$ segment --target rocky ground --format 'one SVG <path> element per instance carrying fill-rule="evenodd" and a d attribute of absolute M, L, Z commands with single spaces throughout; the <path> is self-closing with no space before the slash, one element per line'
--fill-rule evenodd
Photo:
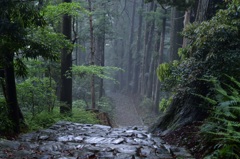
<path fill-rule="evenodd" d="M 142 158 L 151 159 L 161 159 L 184 158 L 192 158 L 190 154 L 185 149 L 169 145 L 164 141 L 158 137 L 156 137 L 149 133 L 142 127 L 136 127 L 138 126 L 131 127 L 111 128 L 110 126 L 98 125 L 83 124 L 67 122 L 58 122 L 50 128 L 31 133 L 20 135 L 15 141 L 5 140 L 0 140 L 0 159 L 34 159 L 32 158 L 40 159 L 138 159 Z"/>
<path fill-rule="evenodd" d="M 189 152 L 184 148 L 175 146 L 175 142 L 170 145 L 160 138 L 158 134 L 156 136 L 148 132 L 136 110 L 135 106 L 130 97 L 119 94 L 110 94 L 116 106 L 115 109 L 115 122 L 116 124 L 114 128 L 109 126 L 101 125 L 82 124 L 63 121 L 59 122 L 47 129 L 21 135 L 14 140 L 8 140 L 0 139 L 0 159 L 79 159 L 140 159 L 144 158 L 149 159 L 163 159 L 182 158 L 186 159 L 193 158 Z"/>

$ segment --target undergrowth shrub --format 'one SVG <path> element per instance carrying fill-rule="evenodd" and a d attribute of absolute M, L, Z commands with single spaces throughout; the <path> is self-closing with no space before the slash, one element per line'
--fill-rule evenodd
<path fill-rule="evenodd" d="M 33 117 L 30 115 L 28 115 L 24 118 L 26 118 L 26 122 L 29 127 L 29 131 L 33 131 L 46 128 L 54 124 L 59 121 L 68 121 L 80 123 L 85 124 L 96 124 L 100 123 L 96 116 L 97 115 L 93 113 L 79 108 L 73 108 L 71 116 L 65 116 L 59 113 L 59 108 L 57 107 L 58 108 L 54 108 L 52 112 L 45 111 L 41 111 L 43 112 L 37 114 Z"/>
<path fill-rule="evenodd" d="M 112 114 L 113 112 L 113 103 L 110 98 L 105 96 L 105 97 L 100 98 L 100 99 L 97 103 L 98 107 L 100 111 L 105 112 L 109 114 Z"/>
<path fill-rule="evenodd" d="M 209 159 L 239 159 L 240 153 L 240 95 L 240 83 L 233 78 L 229 76 L 230 82 L 231 80 L 230 84 L 225 84 L 227 83 L 221 85 L 217 80 L 211 78 L 211 81 L 214 85 L 216 94 L 215 99 L 204 98 L 208 101 L 215 105 L 211 113 L 210 117 L 206 120 L 205 124 L 201 127 L 201 131 L 205 138 L 209 143 L 213 145 L 212 150 L 209 155 L 204 158 Z"/>
<path fill-rule="evenodd" d="M 52 110 L 55 105 L 56 100 L 55 89 L 56 84 L 53 79 L 45 78 L 40 78 L 32 77 L 18 84 L 17 87 L 18 98 L 19 104 L 23 113 L 29 115 L 30 112 L 32 116 L 34 116 L 43 111 L 52 111 Z"/>
<path fill-rule="evenodd" d="M 76 108 L 87 109 L 87 105 L 86 101 L 80 99 L 78 100 L 74 100 L 72 104 L 73 108 Z"/>
<path fill-rule="evenodd" d="M 8 110 L 7 105 L 4 98 L 2 97 L 0 97 L 0 120 L 1 118 L 0 123 L 0 135 L 7 135 L 9 132 L 11 135 L 11 132 L 13 125 L 11 121 L 8 116 L 9 112 L 8 114 Z"/>
<path fill-rule="evenodd" d="M 173 97 L 171 97 L 167 99 L 166 98 L 162 98 L 162 99 L 159 104 L 159 111 L 164 112 L 166 111 L 169 106 L 172 102 L 173 101 Z"/>

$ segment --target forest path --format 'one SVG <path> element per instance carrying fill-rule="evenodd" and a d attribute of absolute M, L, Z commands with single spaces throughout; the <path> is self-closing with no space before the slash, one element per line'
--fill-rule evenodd
<path fill-rule="evenodd" d="M 130 126 L 143 126 L 144 124 L 136 109 L 135 105 L 131 97 L 120 93 L 115 93 L 112 92 L 108 93 L 108 96 L 112 98 L 114 102 L 115 107 L 114 110 L 114 121 L 115 125 L 119 127 Z"/>
<path fill-rule="evenodd" d="M 193 159 L 189 153 L 183 148 L 169 145 L 159 137 L 147 132 L 143 127 L 131 127 L 113 128 L 109 126 L 101 125 L 84 124 L 61 121 L 46 129 L 21 135 L 14 141 L 0 139 L 0 158 L 3 159 L 76 159 L 147 159 L 172 159 L 176 158 Z"/>

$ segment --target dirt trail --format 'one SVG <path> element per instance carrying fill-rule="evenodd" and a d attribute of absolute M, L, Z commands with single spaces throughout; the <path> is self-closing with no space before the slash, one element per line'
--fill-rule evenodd
<path fill-rule="evenodd" d="M 113 100 L 115 105 L 114 114 L 114 121 L 117 127 L 118 126 L 120 127 L 125 126 L 144 126 L 143 122 L 137 111 L 133 101 L 129 96 L 118 93 L 112 93 L 112 92 L 108 94 Z"/>

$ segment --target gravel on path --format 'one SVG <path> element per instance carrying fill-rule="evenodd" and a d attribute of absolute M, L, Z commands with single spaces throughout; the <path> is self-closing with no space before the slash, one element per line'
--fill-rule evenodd
<path fill-rule="evenodd" d="M 118 93 L 112 93 L 112 92 L 107 95 L 112 98 L 114 102 L 115 106 L 114 111 L 114 120 L 115 124 L 119 127 L 128 126 L 142 126 L 144 125 L 142 120 L 137 111 L 133 101 L 129 96 Z"/>

